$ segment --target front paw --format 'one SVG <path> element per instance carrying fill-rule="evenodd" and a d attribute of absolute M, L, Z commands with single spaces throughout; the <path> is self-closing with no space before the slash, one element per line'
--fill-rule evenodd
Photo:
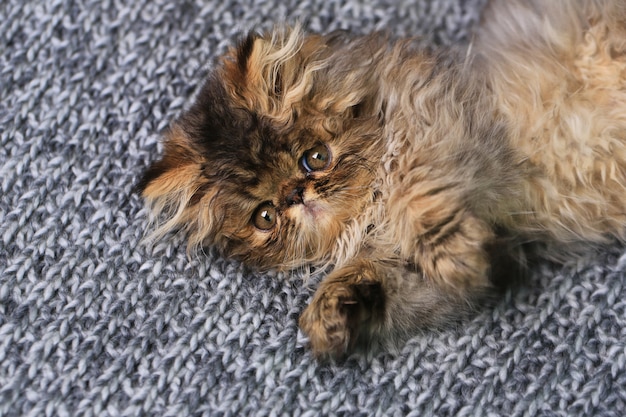
<path fill-rule="evenodd" d="M 318 358 L 340 358 L 352 351 L 361 337 L 367 338 L 375 321 L 375 316 L 379 316 L 383 305 L 383 292 L 380 282 L 363 278 L 360 274 L 339 280 L 328 280 L 324 282 L 315 295 L 311 303 L 305 310 L 301 316 L 299 322 L 301 328 L 308 336 L 311 349 Z"/>

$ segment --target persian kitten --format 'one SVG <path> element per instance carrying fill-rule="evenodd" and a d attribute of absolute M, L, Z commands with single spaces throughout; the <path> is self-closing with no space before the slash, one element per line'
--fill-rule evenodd
<path fill-rule="evenodd" d="M 491 0 L 469 46 L 427 47 L 415 39 L 393 40 L 381 33 L 355 37 L 347 33 L 306 34 L 299 28 L 279 28 L 267 34 L 250 34 L 221 58 L 189 109 L 174 121 L 165 135 L 163 156 L 146 170 L 140 187 L 157 222 L 156 237 L 178 228 L 187 234 L 191 248 L 208 245 L 228 256 L 261 268 L 290 269 L 309 264 L 332 270 L 322 281 L 299 323 L 316 355 L 338 357 L 373 341 L 397 341 L 423 327 L 444 325 L 473 307 L 494 286 L 494 279 L 508 281 L 514 273 L 509 264 L 524 264 L 526 243 L 543 242 L 541 256 L 557 259 L 571 253 L 579 242 L 597 243 L 625 237 L 626 213 L 626 3 L 621 0 Z"/>

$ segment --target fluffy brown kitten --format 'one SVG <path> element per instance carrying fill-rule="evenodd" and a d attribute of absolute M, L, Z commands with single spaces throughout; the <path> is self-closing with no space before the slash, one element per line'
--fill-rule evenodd
<path fill-rule="evenodd" d="M 380 34 L 358 37 L 343 33 L 308 35 L 298 28 L 247 37 L 222 58 L 191 106 L 165 133 L 163 158 L 149 167 L 140 186 L 156 220 L 156 238 L 176 228 L 186 231 L 191 248 L 210 244 L 226 255 L 263 268 L 289 269 L 308 264 L 334 268 L 324 280 L 299 320 L 315 355 L 342 356 L 364 341 L 395 341 L 426 326 L 441 326 L 468 309 L 492 286 L 491 277 L 506 281 L 513 272 L 499 267 L 501 259 L 523 260 L 522 242 L 542 241 L 550 258 L 567 254 L 576 242 L 601 242 L 611 238 L 624 239 L 626 221 L 626 3 L 621 0 L 491 1 L 469 47 L 427 49 L 415 40 L 391 40 Z"/>

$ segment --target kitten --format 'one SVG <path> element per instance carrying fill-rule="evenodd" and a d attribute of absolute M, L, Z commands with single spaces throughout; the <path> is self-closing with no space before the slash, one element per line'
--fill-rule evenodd
<path fill-rule="evenodd" d="M 307 264 L 334 268 L 323 281 L 299 321 L 316 356 L 339 357 L 373 341 L 394 342 L 429 326 L 442 326 L 471 309 L 493 286 L 493 279 L 508 281 L 513 273 L 506 261 L 524 263 L 524 242 L 544 242 L 544 257 L 560 258 L 572 251 L 577 242 L 600 243 L 612 238 L 624 239 L 626 221 L 626 3 L 620 0 L 503 0 L 490 3 L 469 47 L 431 48 L 411 39 L 393 40 L 380 33 L 356 37 L 340 31 L 326 35 L 306 34 L 299 28 L 284 28 L 262 35 L 250 34 L 222 58 L 190 108 L 174 121 L 165 136 L 163 157 L 147 170 L 140 186 L 154 216 L 164 220 L 155 231 L 157 238 L 176 228 L 188 234 L 190 249 L 209 244 L 228 256 L 262 268 L 292 269 Z"/>

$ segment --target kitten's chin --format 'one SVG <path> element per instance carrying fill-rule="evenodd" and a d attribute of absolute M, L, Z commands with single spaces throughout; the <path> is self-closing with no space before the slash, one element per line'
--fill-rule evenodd
<path fill-rule="evenodd" d="M 321 243 L 319 242 L 321 236 L 326 236 L 334 221 L 330 208 L 323 202 L 316 200 L 311 200 L 305 203 L 299 204 L 290 208 L 290 215 L 297 225 L 301 232 L 308 236 L 310 236 L 315 243 L 311 242 L 313 246 L 317 246 Z"/>
<path fill-rule="evenodd" d="M 336 243 L 341 225 L 333 215 L 332 209 L 323 201 L 310 201 L 306 203 L 291 207 L 290 214 L 297 226 L 298 236 L 295 240 L 303 243 L 306 249 L 305 263 L 323 263 L 327 262 L 334 251 L 333 249 Z"/>

